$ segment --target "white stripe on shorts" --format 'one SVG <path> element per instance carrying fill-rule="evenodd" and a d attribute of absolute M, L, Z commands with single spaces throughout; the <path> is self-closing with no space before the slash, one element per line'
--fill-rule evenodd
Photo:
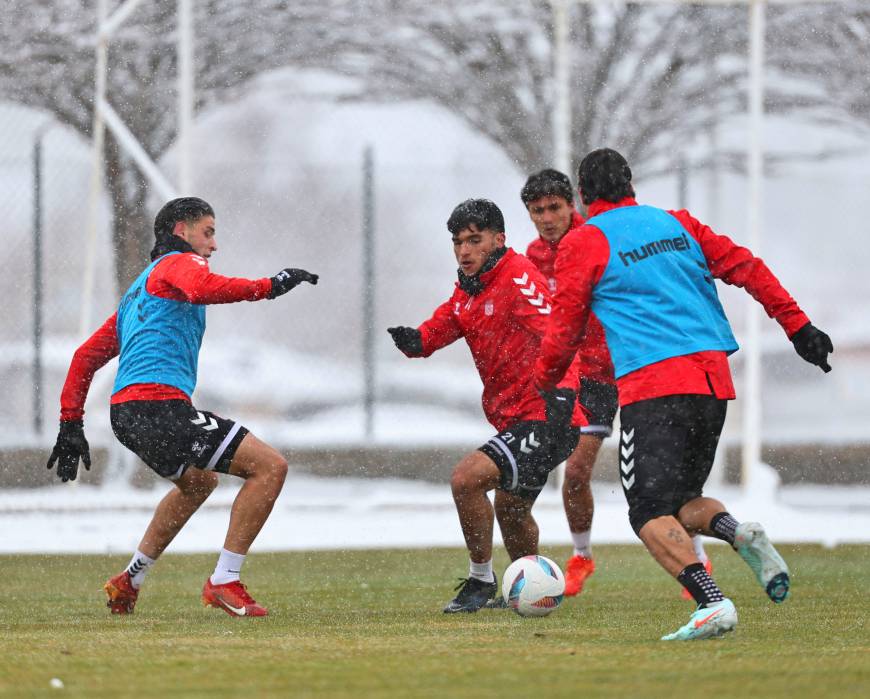
<path fill-rule="evenodd" d="M 601 435 L 608 437 L 612 435 L 612 428 L 605 425 L 589 425 L 580 427 L 581 434 L 597 435 Z"/>
<path fill-rule="evenodd" d="M 183 464 L 179 468 L 175 473 L 168 477 L 170 480 L 174 481 L 181 477 L 183 473 L 188 466 L 188 464 Z"/>
<path fill-rule="evenodd" d="M 512 468 L 513 474 L 510 490 L 516 489 L 518 481 L 518 469 L 516 461 L 513 454 L 504 442 L 498 437 L 493 437 L 489 442 L 499 448 L 507 457 Z"/>
<path fill-rule="evenodd" d="M 206 466 L 205 470 L 209 471 L 214 470 L 215 467 L 228 446 L 241 427 L 240 423 L 234 423 L 232 427 L 219 446 Z"/>

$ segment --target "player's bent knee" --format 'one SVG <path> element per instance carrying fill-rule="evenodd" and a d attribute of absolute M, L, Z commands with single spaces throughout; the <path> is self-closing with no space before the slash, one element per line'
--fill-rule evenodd
<path fill-rule="evenodd" d="M 461 460 L 454 469 L 450 483 L 454 498 L 477 492 L 490 490 L 498 486 L 499 476 L 499 470 L 490 459 L 477 451 Z"/>
<path fill-rule="evenodd" d="M 274 452 L 274 455 L 260 463 L 254 470 L 255 477 L 265 478 L 283 484 L 289 471 L 289 467 L 287 462 L 278 452 Z"/>
<path fill-rule="evenodd" d="M 289 467 L 287 461 L 281 457 L 280 461 L 276 463 L 273 467 L 273 473 L 274 477 L 279 478 L 282 484 L 285 480 L 289 470 Z"/>
<path fill-rule="evenodd" d="M 460 497 L 474 491 L 474 479 L 470 473 L 466 470 L 461 469 L 457 467 L 452 474 L 450 483 L 452 491 L 455 497 Z"/>

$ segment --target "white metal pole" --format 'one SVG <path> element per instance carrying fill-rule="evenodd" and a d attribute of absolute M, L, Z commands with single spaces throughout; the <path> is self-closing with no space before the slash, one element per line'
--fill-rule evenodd
<path fill-rule="evenodd" d="M 764 115 L 764 76 L 765 0 L 751 0 L 749 7 L 749 31 L 750 35 L 749 68 L 749 143 L 748 166 L 748 246 L 758 256 L 761 252 L 761 230 L 763 211 L 763 149 L 762 134 Z M 741 483 L 745 492 L 752 486 L 753 472 L 761 457 L 761 318 L 759 306 L 754 299 L 748 298 L 745 357 L 745 382 L 743 408 L 743 438 Z"/>
<path fill-rule="evenodd" d="M 554 37 L 554 105 L 552 121 L 554 156 L 553 160 L 555 168 L 569 175 L 571 147 L 570 143 L 572 124 L 570 93 L 569 13 L 571 0 L 552 0 L 551 8 L 553 17 Z"/>
<path fill-rule="evenodd" d="M 191 135 L 194 107 L 194 81 L 195 77 L 194 60 L 194 45 L 192 11 L 193 0 L 178 0 L 178 133 L 179 189 L 183 195 L 190 195 L 192 191 L 191 150 Z"/>
<path fill-rule="evenodd" d="M 105 98 L 100 104 L 103 123 L 110 130 L 117 141 L 137 165 L 149 181 L 157 190 L 162 197 L 170 199 L 178 196 L 177 190 L 172 185 L 162 174 L 159 169 L 120 117 Z"/>
<path fill-rule="evenodd" d="M 84 339 L 89 331 L 91 323 L 91 311 L 95 271 L 96 237 L 99 220 L 99 211 L 103 188 L 103 172 L 104 126 L 102 110 L 106 89 L 108 34 L 102 30 L 107 18 L 107 0 L 97 0 L 96 64 L 95 69 L 95 90 L 93 108 L 92 158 L 88 205 L 88 220 L 86 234 L 85 263 L 78 334 L 80 339 Z"/>
<path fill-rule="evenodd" d="M 125 0 L 125 2 L 115 10 L 111 17 L 107 18 L 107 12 L 104 10 L 101 15 L 98 30 L 103 37 L 107 40 L 133 12 L 141 2 L 141 0 Z"/>

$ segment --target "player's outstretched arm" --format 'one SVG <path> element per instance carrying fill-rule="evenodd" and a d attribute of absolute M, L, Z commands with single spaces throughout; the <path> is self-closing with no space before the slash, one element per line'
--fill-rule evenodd
<path fill-rule="evenodd" d="M 193 253 L 169 256 L 158 264 L 149 277 L 146 290 L 153 295 L 201 305 L 220 304 L 278 298 L 304 281 L 315 285 L 320 277 L 305 270 L 289 268 L 280 271 L 275 276 L 252 280 L 252 279 L 229 277 L 212 273 L 205 258 Z"/>
<path fill-rule="evenodd" d="M 311 273 L 303 269 L 285 268 L 274 276 L 270 278 L 272 285 L 268 298 L 273 299 L 285 294 L 303 282 L 307 282 L 313 285 L 318 284 L 319 275 Z"/>
<path fill-rule="evenodd" d="M 807 323 L 790 338 L 798 355 L 806 361 L 821 368 L 826 374 L 832 370 L 828 362 L 828 354 L 834 351 L 833 345 L 829 336 L 811 323 Z"/>
<path fill-rule="evenodd" d="M 84 434 L 82 420 L 74 420 L 70 421 L 61 421 L 56 443 L 47 462 L 47 468 L 51 469 L 57 464 L 56 474 L 64 482 L 77 479 L 79 459 L 83 462 L 86 470 L 90 470 L 91 462 L 89 446 Z"/>

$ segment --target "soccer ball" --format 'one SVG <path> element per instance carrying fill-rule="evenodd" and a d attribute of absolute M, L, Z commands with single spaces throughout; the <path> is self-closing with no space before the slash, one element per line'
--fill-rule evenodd
<path fill-rule="evenodd" d="M 556 563 L 546 557 L 538 555 L 530 555 L 514 560 L 504 573 L 502 584 L 502 594 L 507 605 L 522 616 L 547 616 L 562 602 L 565 586 L 565 580 L 562 572 Z"/>

